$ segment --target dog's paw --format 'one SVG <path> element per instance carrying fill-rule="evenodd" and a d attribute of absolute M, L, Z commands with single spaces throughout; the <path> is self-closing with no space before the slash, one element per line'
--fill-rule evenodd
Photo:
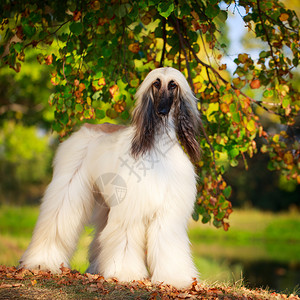
<path fill-rule="evenodd" d="M 64 263 L 58 266 L 49 264 L 42 262 L 40 263 L 36 262 L 32 262 L 20 261 L 19 264 L 18 269 L 22 268 L 30 270 L 34 272 L 43 271 L 49 271 L 54 274 L 61 273 L 63 272 L 65 268 L 68 268 L 68 266 L 65 267 Z"/>

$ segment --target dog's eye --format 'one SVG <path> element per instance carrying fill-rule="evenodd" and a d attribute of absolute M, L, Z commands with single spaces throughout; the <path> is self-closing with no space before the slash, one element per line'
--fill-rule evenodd
<path fill-rule="evenodd" d="M 153 84 L 154 87 L 158 89 L 160 89 L 161 85 L 161 83 L 160 79 L 157 79 Z"/>
<path fill-rule="evenodd" d="M 174 81 L 170 81 L 168 85 L 168 89 L 170 90 L 174 90 L 177 86 L 177 85 Z"/>

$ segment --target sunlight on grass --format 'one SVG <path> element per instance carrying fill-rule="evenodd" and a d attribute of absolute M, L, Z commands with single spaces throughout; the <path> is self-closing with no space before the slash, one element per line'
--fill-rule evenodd
<path fill-rule="evenodd" d="M 88 256 L 88 252 L 89 246 L 93 238 L 92 234 L 93 230 L 91 227 L 85 227 L 84 231 L 81 235 L 77 248 L 71 260 L 71 265 L 72 269 L 75 269 L 82 273 L 84 273 L 88 267 L 89 265 Z"/>

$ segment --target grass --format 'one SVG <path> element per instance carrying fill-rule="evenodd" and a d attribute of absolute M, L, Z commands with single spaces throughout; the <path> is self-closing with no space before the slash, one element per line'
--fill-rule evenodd
<path fill-rule="evenodd" d="M 215 257 L 224 257 L 245 260 L 269 260 L 281 262 L 285 262 L 292 261 L 296 263 L 300 263 L 300 222 L 299 213 L 263 213 L 259 211 L 246 211 L 240 210 L 231 215 L 230 222 L 231 226 L 228 232 L 225 232 L 221 229 L 217 229 L 210 225 L 203 225 L 199 223 L 191 222 L 189 234 L 193 247 L 193 251 L 198 255 L 207 255 Z"/>
<path fill-rule="evenodd" d="M 300 261 L 300 213 L 282 213 L 278 214 L 270 213 L 263 213 L 259 211 L 251 210 L 237 210 L 231 215 L 230 220 L 231 227 L 228 232 L 215 228 L 211 225 L 204 225 L 199 222 L 191 222 L 189 231 L 195 263 L 198 269 L 201 270 L 201 278 L 211 283 L 216 282 L 231 282 L 231 284 L 242 279 L 241 266 L 237 263 L 229 266 L 228 259 L 253 261 L 258 260 L 269 260 L 283 262 L 293 262 L 298 264 Z M 15 266 L 29 243 L 34 226 L 38 216 L 39 208 L 27 206 L 23 207 L 9 206 L 0 206 L 0 265 Z M 87 260 L 88 247 L 92 239 L 91 232 L 91 228 L 86 228 L 85 232 L 81 236 L 78 248 L 73 257 L 71 263 L 72 268 L 84 272 L 88 266 L 88 258 Z"/>

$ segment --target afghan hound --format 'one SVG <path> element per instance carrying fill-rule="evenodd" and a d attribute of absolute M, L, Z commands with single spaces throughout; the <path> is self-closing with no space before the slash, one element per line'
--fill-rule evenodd
<path fill-rule="evenodd" d="M 197 107 L 197 100 L 182 73 L 171 67 L 154 69 L 146 77 L 136 93 L 136 104 L 130 126 L 107 124 L 95 125 L 87 124 L 60 145 L 55 156 L 53 178 L 44 195 L 40 210 L 40 214 L 29 246 L 20 261 L 20 266 L 31 269 L 40 269 L 60 272 L 61 265 L 68 266 L 84 225 L 91 221 L 95 228 L 95 235 L 89 250 L 90 265 L 87 272 L 100 274 L 106 278 L 115 278 L 121 281 L 140 280 L 151 277 L 151 282 L 169 284 L 179 288 L 187 288 L 198 275 L 192 259 L 187 231 L 187 224 L 193 210 L 196 193 L 196 176 L 192 162 L 198 161 L 199 155 L 199 145 L 197 141 L 197 135 L 200 119 Z"/>

